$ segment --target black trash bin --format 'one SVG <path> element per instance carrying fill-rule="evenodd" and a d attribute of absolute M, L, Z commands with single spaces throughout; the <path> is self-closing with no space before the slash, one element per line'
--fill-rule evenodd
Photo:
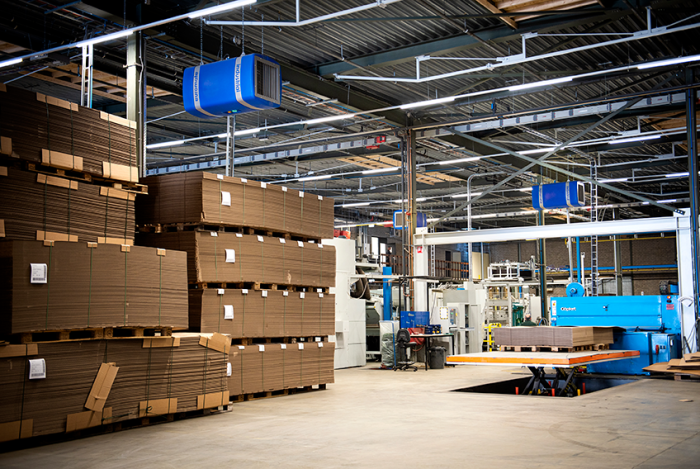
<path fill-rule="evenodd" d="M 429 351 L 429 367 L 432 369 L 444 369 L 446 357 L 446 349 L 443 347 L 431 347 Z"/>

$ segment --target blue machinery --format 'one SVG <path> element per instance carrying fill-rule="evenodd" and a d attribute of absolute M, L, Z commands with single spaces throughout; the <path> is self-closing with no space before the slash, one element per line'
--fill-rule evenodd
<path fill-rule="evenodd" d="M 610 349 L 625 350 L 639 350 L 641 355 L 637 358 L 589 365 L 588 370 L 595 373 L 633 374 L 644 374 L 643 368 L 657 362 L 661 362 L 680 357 L 682 349 L 681 320 L 681 305 L 678 295 L 660 296 L 602 296 L 592 297 L 576 296 L 551 298 L 551 325 L 556 326 L 610 326 L 619 328 L 614 333 L 614 342 Z"/>

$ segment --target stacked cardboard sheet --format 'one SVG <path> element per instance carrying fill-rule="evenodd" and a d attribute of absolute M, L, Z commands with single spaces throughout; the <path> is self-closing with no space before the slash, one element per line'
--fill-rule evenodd
<path fill-rule="evenodd" d="M 507 346 L 521 346 L 574 347 L 613 343 L 613 328 L 597 327 L 559 327 L 539 326 L 537 327 L 503 327 L 493 329 L 494 340 L 498 345 Z"/>
<path fill-rule="evenodd" d="M 17 88 L 0 86 L 0 123 L 1 153 L 59 168 L 84 172 L 108 179 L 129 182 L 138 182 L 136 154 L 135 124 L 125 119 L 92 109 Z"/>
<path fill-rule="evenodd" d="M 139 327 L 167 327 L 186 329 L 188 325 L 187 300 L 186 254 L 181 252 L 142 247 L 82 243 L 38 241 L 1 241 L 0 246 L 0 305 L 0 335 L 41 331 L 124 326 Z"/>
<path fill-rule="evenodd" d="M 177 334 L 171 338 L 121 339 L 63 342 L 0 346 L 0 441 L 64 432 L 136 418 L 215 407 L 228 404 L 227 363 L 230 350 L 230 340 L 220 335 Z"/>
<path fill-rule="evenodd" d="M 656 363 L 648 367 L 644 368 L 644 371 L 672 374 L 683 374 L 695 376 L 700 376 L 700 352 L 686 354 L 682 359 L 675 359 L 668 362 L 662 362 Z"/>
<path fill-rule="evenodd" d="M 301 292 L 266 290 L 261 291 L 236 289 L 193 289 L 189 291 L 190 329 L 203 332 L 218 332 L 234 338 L 287 337 L 325 336 L 334 334 L 335 320 L 335 295 L 316 292 Z"/>
<path fill-rule="evenodd" d="M 141 245 L 186 251 L 188 256 L 188 279 L 190 283 L 241 282 L 252 282 L 319 287 L 329 287 L 335 284 L 335 247 L 311 242 L 292 241 L 282 238 L 226 232 L 192 231 L 180 231 L 157 234 L 149 233 L 138 233 L 138 243 Z"/>
<path fill-rule="evenodd" d="M 93 185 L 54 176 L 25 171 L 10 167 L 0 166 L 0 198 L 3 202 L 0 206 L 0 238 L 5 237 L 11 239 L 48 239 L 58 241 L 82 241 L 121 244 L 133 244 L 135 225 L 134 214 L 135 194 L 124 190 Z"/>
<path fill-rule="evenodd" d="M 202 172 L 191 172 L 180 174 L 148 177 L 141 181 L 149 186 L 149 195 L 140 200 L 137 212 L 137 222 L 139 226 L 161 224 L 192 223 L 243 226 L 316 238 L 329 238 L 333 236 L 334 201 L 323 197 L 260 182 Z"/>
<path fill-rule="evenodd" d="M 232 345 L 230 353 L 231 374 L 228 380 L 228 389 L 231 396 L 269 391 L 273 391 L 322 384 L 329 384 L 334 382 L 333 364 L 334 356 L 334 344 L 327 342 L 308 342 L 289 344 L 272 344 L 241 346 Z"/>

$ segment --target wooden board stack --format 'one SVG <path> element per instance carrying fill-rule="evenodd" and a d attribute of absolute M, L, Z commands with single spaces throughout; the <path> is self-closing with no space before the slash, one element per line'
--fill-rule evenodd
<path fill-rule="evenodd" d="M 186 251 L 188 255 L 189 307 L 189 330 L 205 333 L 222 333 L 234 339 L 230 359 L 232 371 L 229 381 L 231 396 L 281 390 L 303 386 L 323 385 L 333 382 L 334 344 L 326 341 L 335 329 L 335 297 L 328 291 L 335 281 L 335 247 L 321 245 L 321 237 L 332 237 L 333 200 L 253 181 L 205 173 L 188 173 L 146 178 L 150 194 L 139 199 L 137 218 L 139 229 L 136 242 L 141 245 Z"/>

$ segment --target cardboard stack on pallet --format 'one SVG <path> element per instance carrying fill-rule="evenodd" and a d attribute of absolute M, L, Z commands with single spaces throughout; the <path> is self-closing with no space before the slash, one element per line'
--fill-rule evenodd
<path fill-rule="evenodd" d="M 204 173 L 188 173 L 146 178 L 150 193 L 137 208 L 138 235 L 136 244 L 186 251 L 188 256 L 189 306 L 190 331 L 225 334 L 232 338 L 230 393 L 239 399 L 246 395 L 333 383 L 334 344 L 327 342 L 335 327 L 335 297 L 328 292 L 335 280 L 335 247 L 321 245 L 321 238 L 333 236 L 333 200 L 255 181 Z"/>
<path fill-rule="evenodd" d="M 227 365 L 231 339 L 219 334 L 171 335 L 173 330 L 188 329 L 187 254 L 173 250 L 134 246 L 135 206 L 147 188 L 137 183 L 137 175 L 134 126 L 124 119 L 34 93 L 0 87 L 0 195 L 4 203 L 0 204 L 0 424 L 0 441 L 66 432 L 128 420 L 216 407 L 228 403 Z"/>
<path fill-rule="evenodd" d="M 493 329 L 494 342 L 503 348 L 530 347 L 570 350 L 589 350 L 593 348 L 605 348 L 613 342 L 613 329 L 606 327 L 559 327 L 540 326 L 536 327 L 502 327 Z"/>

